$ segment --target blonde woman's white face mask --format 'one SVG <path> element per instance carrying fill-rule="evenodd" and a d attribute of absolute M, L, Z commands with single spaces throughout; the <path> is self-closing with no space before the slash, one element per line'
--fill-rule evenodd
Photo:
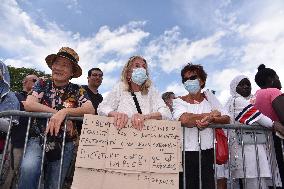
<path fill-rule="evenodd" d="M 144 68 L 135 68 L 135 70 L 134 68 L 131 76 L 131 79 L 134 83 L 138 85 L 142 85 L 148 78 L 146 71 Z"/>

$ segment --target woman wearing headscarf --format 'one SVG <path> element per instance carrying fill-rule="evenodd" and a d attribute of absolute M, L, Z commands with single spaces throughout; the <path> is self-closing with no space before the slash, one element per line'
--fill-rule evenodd
<path fill-rule="evenodd" d="M 13 110 L 19 110 L 19 103 L 15 95 L 11 90 L 10 92 L 10 77 L 7 66 L 1 61 L 0 62 L 0 112 L 4 111 Z M 10 118 L 0 118 L 0 131 L 5 132 L 9 131 L 8 130 L 9 122 Z M 18 120 L 17 119 L 13 119 L 12 121 L 14 124 L 18 124 Z"/>
<path fill-rule="evenodd" d="M 259 188 L 258 177 L 257 164 L 259 164 L 259 171 L 261 179 L 260 181 L 261 189 L 267 188 L 266 179 L 264 178 L 271 178 L 271 172 L 269 160 L 265 147 L 266 140 L 264 139 L 261 143 L 257 144 L 258 154 L 256 154 L 255 145 L 253 144 L 254 139 L 254 135 L 250 132 L 243 132 L 243 140 L 248 139 L 253 143 L 246 143 L 244 145 L 245 169 L 243 166 L 243 163 L 241 141 L 241 131 L 230 130 L 230 142 L 231 164 L 232 178 L 242 178 L 246 177 L 247 188 Z M 231 122 L 235 124 L 238 123 L 246 124 L 250 125 L 254 123 L 257 123 L 265 127 L 273 128 L 282 132 L 284 131 L 284 127 L 278 122 L 274 122 L 269 118 L 263 114 L 251 104 L 251 84 L 248 77 L 243 75 L 239 75 L 232 80 L 230 84 L 230 90 L 231 96 L 227 102 L 225 107 L 231 116 Z M 279 178 L 275 185 L 280 186 Z M 244 175 L 244 168 L 246 171 L 246 175 Z M 257 155 L 258 157 L 258 163 L 257 160 Z M 258 140 L 261 140 L 259 137 Z"/>
<path fill-rule="evenodd" d="M 274 121 L 280 121 L 284 126 L 284 96 L 280 89 L 282 88 L 281 83 L 277 74 L 274 70 L 270 68 L 266 68 L 265 64 L 261 64 L 258 68 L 258 71 L 255 76 L 255 82 L 261 89 L 258 90 L 255 95 L 255 107 L 259 109 L 263 114 L 267 116 Z M 281 142 L 283 142 L 283 139 L 281 139 L 275 135 L 273 135 L 274 144 L 277 162 L 280 172 L 280 176 L 283 185 L 284 183 L 284 165 L 283 152 Z"/>
<path fill-rule="evenodd" d="M 184 151 L 185 149 L 185 167 L 186 189 L 198 189 L 200 185 L 199 180 L 199 150 L 201 150 L 201 173 L 202 189 L 211 189 L 215 188 L 213 163 L 214 165 L 213 136 L 213 128 L 206 128 L 211 124 L 226 124 L 230 122 L 230 118 L 217 99 L 209 90 L 202 92 L 201 91 L 204 87 L 206 83 L 207 75 L 202 66 L 189 63 L 181 71 L 182 82 L 185 88 L 188 92 L 188 95 L 179 97 L 173 100 L 173 118 L 182 122 L 181 123 L 185 128 L 184 138 L 185 142 Z M 179 188 L 183 189 L 183 174 L 180 174 L 180 184 Z M 199 144 L 199 134 L 201 141 Z"/>
<path fill-rule="evenodd" d="M 114 117 L 115 126 L 119 129 L 124 127 L 127 123 L 129 117 L 132 123 L 133 127 L 139 130 L 142 130 L 145 121 L 149 119 L 169 119 L 171 116 L 169 109 L 165 104 L 157 90 L 153 86 L 151 81 L 149 77 L 147 61 L 143 57 L 139 56 L 132 56 L 128 61 L 124 67 L 122 71 L 121 77 L 121 81 L 115 85 L 113 89 L 98 107 L 98 114 L 111 117 Z"/>
<path fill-rule="evenodd" d="M 11 90 L 10 92 L 10 77 L 7 66 L 1 61 L 0 62 L 0 112 L 4 111 L 15 110 L 19 110 L 20 105 L 19 104 L 18 100 L 15 95 Z M 4 148 L 6 137 L 7 132 L 9 128 L 10 120 L 11 122 L 10 117 L 0 117 L 0 150 L 1 152 Z M 1 181 L 1 177 L 4 178 L 3 173 L 8 173 L 10 166 L 8 165 L 9 161 L 5 161 L 5 166 L 2 167 L 8 170 L 2 170 L 2 173 L 0 173 L 0 183 Z M 10 180 L 6 178 L 4 185 L 2 185 L 2 188 L 8 188 L 10 185 Z M 14 125 L 18 125 L 18 117 L 13 117 L 12 120 L 12 126 Z M 2 184 L 1 182 L 0 185 Z"/>

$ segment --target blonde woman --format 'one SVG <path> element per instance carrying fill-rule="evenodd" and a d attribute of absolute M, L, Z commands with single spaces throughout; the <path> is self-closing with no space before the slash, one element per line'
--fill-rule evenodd
<path fill-rule="evenodd" d="M 121 78 L 120 82 L 115 85 L 113 89 L 98 107 L 98 114 L 115 118 L 115 125 L 118 129 L 123 128 L 126 124 L 130 117 L 133 127 L 139 130 L 142 130 L 145 121 L 149 119 L 169 119 L 171 114 L 169 108 L 165 104 L 157 90 L 153 86 L 149 76 L 147 61 L 143 57 L 139 56 L 132 56 L 128 61 L 124 67 L 122 71 Z"/>

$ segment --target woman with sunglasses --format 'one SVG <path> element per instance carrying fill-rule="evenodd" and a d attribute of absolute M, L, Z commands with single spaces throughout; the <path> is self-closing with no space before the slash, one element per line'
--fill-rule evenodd
<path fill-rule="evenodd" d="M 132 56 L 125 65 L 122 71 L 121 77 L 121 81 L 115 85 L 113 89 L 100 104 L 98 108 L 98 114 L 105 116 L 114 117 L 115 126 L 119 129 L 123 128 L 127 124 L 128 118 L 131 119 L 132 124 L 134 128 L 138 130 L 142 130 L 145 121 L 149 119 L 169 119 L 171 115 L 170 111 L 162 99 L 160 94 L 158 92 L 153 86 L 149 76 L 148 67 L 146 60 L 140 56 Z"/>
<path fill-rule="evenodd" d="M 211 124 L 227 124 L 230 122 L 230 118 L 216 97 L 209 91 L 200 92 L 205 86 L 207 75 L 202 66 L 189 63 L 181 71 L 182 82 L 185 88 L 188 92 L 188 94 L 180 97 L 173 100 L 173 117 L 177 120 L 181 121 L 182 126 L 186 127 L 184 135 L 185 144 L 184 148 L 185 152 L 185 167 L 186 189 L 198 189 L 200 185 L 199 180 L 199 150 L 201 150 L 201 173 L 202 189 L 214 189 L 215 187 L 213 163 L 214 165 L 213 136 L 213 130 L 210 128 L 206 128 Z M 183 175 L 180 173 L 180 188 L 183 189 Z M 199 145 L 199 134 L 201 140 Z"/>

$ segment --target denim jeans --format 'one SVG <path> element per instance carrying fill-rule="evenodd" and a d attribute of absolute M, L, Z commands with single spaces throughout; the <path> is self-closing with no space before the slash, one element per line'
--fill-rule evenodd
<path fill-rule="evenodd" d="M 25 155 L 22 161 L 21 168 L 19 183 L 19 189 L 37 189 L 41 172 L 40 171 L 41 166 L 42 152 L 43 148 L 40 144 L 40 138 L 30 138 L 28 142 Z M 53 189 L 57 188 L 59 179 L 60 160 L 55 161 L 51 162 L 45 160 L 44 173 L 44 189 Z M 72 141 L 65 143 L 64 156 L 62 171 L 61 180 L 61 186 L 62 186 L 68 169 L 73 156 L 74 145 Z"/>

